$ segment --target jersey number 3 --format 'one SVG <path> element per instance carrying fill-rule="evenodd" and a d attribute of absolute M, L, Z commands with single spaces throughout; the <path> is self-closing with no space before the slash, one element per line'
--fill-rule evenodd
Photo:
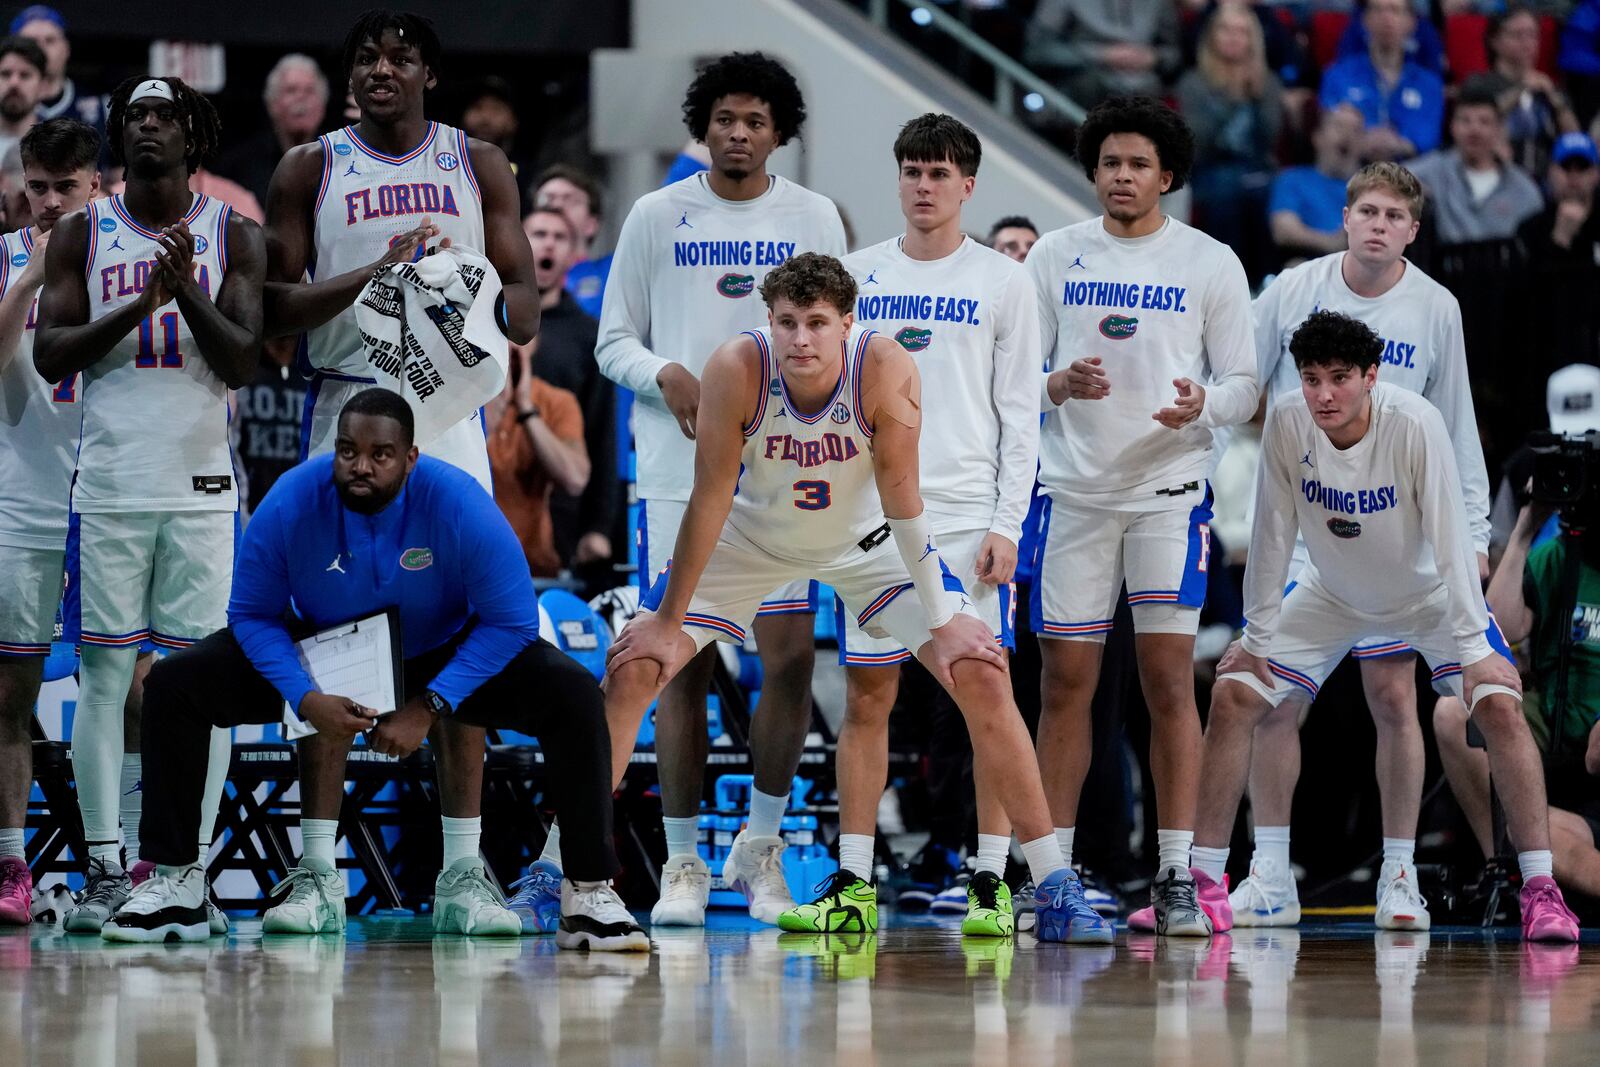
<path fill-rule="evenodd" d="M 793 488 L 798 495 L 794 502 L 796 508 L 809 511 L 818 511 L 828 508 L 831 503 L 831 485 L 828 481 L 807 480 L 794 483 Z"/>
<path fill-rule="evenodd" d="M 139 345 L 135 360 L 135 366 L 141 368 L 183 368 L 185 359 L 178 346 L 178 312 L 171 311 L 160 314 L 160 323 L 163 345 L 159 355 L 155 347 L 155 315 L 147 317 L 140 322 L 138 327 Z"/>

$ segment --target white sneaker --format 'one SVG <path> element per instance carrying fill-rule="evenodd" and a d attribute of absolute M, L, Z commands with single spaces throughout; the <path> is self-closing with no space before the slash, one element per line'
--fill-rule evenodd
<path fill-rule="evenodd" d="M 1253 860 L 1249 874 L 1229 896 L 1235 927 L 1285 927 L 1299 924 L 1301 913 L 1296 882 L 1290 870 L 1271 859 L 1262 858 Z"/>
<path fill-rule="evenodd" d="M 518 937 L 523 933 L 521 919 L 507 908 L 504 896 L 490 879 L 481 859 L 470 857 L 459 860 L 440 873 L 436 881 L 434 907 L 434 930 L 436 934 L 458 934 L 472 936 Z"/>
<path fill-rule="evenodd" d="M 100 929 L 102 938 L 109 941 L 144 943 L 158 943 L 173 939 L 186 942 L 205 941 L 210 935 L 206 912 L 206 885 L 204 868 L 196 864 L 183 868 L 176 876 L 163 876 L 157 871 L 141 883 Z"/>
<path fill-rule="evenodd" d="M 741 830 L 734 840 L 722 872 L 724 882 L 727 887 L 744 895 L 752 919 L 775 926 L 780 914 L 796 905 L 787 883 L 782 858 L 786 845 L 780 837 L 750 837 L 747 830 Z"/>
<path fill-rule="evenodd" d="M 706 864 L 696 855 L 686 854 L 669 858 L 662 872 L 660 897 L 651 912 L 652 925 L 679 926 L 704 926 L 706 909 L 710 888 L 710 873 Z"/>
<path fill-rule="evenodd" d="M 581 886 L 569 880 L 564 880 L 561 889 L 561 918 L 555 939 L 559 948 L 573 950 L 586 948 L 591 951 L 612 952 L 650 952 L 652 942 L 630 913 L 609 883 L 585 883 Z"/>
<path fill-rule="evenodd" d="M 343 934 L 345 927 L 345 907 L 346 889 L 343 877 L 331 864 L 311 859 L 302 859 L 301 863 L 272 889 L 273 895 L 288 888 L 288 897 L 264 913 L 262 929 L 263 934 Z"/>
<path fill-rule="evenodd" d="M 1428 931 L 1432 922 L 1425 901 L 1416 882 L 1416 872 L 1413 865 L 1386 861 L 1381 870 L 1377 891 L 1377 904 L 1375 922 L 1380 929 L 1399 931 Z"/>

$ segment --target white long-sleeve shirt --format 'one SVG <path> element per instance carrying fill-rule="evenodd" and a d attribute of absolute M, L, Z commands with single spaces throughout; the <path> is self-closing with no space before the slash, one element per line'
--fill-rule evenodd
<path fill-rule="evenodd" d="M 1441 412 L 1452 442 L 1475 550 L 1487 553 L 1490 531 L 1490 493 L 1470 384 L 1459 303 L 1450 292 L 1408 261 L 1400 281 L 1384 295 L 1369 299 L 1353 292 L 1343 278 L 1342 265 L 1346 253 L 1338 251 L 1287 270 L 1255 300 L 1254 311 L 1260 380 L 1269 395 L 1269 405 L 1276 405 L 1286 393 L 1300 396 L 1300 381 L 1288 345 L 1295 331 L 1316 309 L 1337 311 L 1364 322 L 1384 340 L 1385 349 L 1379 371 L 1380 380 L 1422 395 Z"/>
<path fill-rule="evenodd" d="M 1397 385 L 1380 382 L 1373 389 L 1370 426 L 1362 439 L 1347 449 L 1336 448 L 1314 421 L 1303 400 L 1286 398 L 1269 413 L 1263 436 L 1255 522 L 1245 577 L 1246 652 L 1267 656 L 1277 625 L 1297 532 L 1303 536 L 1310 561 L 1306 572 L 1333 598 L 1373 624 L 1370 633 L 1401 633 L 1419 607 L 1444 601 L 1463 664 L 1473 663 L 1492 653 L 1485 634 L 1488 622 L 1450 437 L 1440 412 L 1424 398 Z"/>
<path fill-rule="evenodd" d="M 1028 509 L 1037 462 L 1039 433 L 1035 397 L 1039 360 L 1037 317 L 1031 285 L 1020 264 L 968 238 L 951 254 L 935 261 L 918 261 L 905 255 L 898 237 L 850 254 L 842 261 L 858 281 L 855 321 L 896 340 L 914 357 L 921 379 L 923 421 L 920 448 L 920 489 L 927 508 L 942 524 L 983 525 L 1016 544 Z"/>
<path fill-rule="evenodd" d="M 1227 246 L 1171 217 L 1154 234 L 1133 240 L 1113 237 L 1099 217 L 1045 234 L 1032 249 L 1024 266 L 1034 282 L 1040 315 L 1040 344 L 1047 357 L 1045 377 L 1081 358 L 1100 356 L 1111 392 L 1099 400 L 1071 399 L 1053 406 L 1043 385 L 1046 420 L 1040 436 L 1041 481 L 1047 490 L 1099 507 L 1146 510 L 1193 506 L 1193 497 L 1161 493 L 1206 479 L 1213 446 L 1212 429 L 1247 421 L 1255 411 L 1259 394 L 1247 279 L 1238 258 Z M 1151 418 L 1159 410 L 1173 406 L 1177 378 L 1189 378 L 1206 389 L 1201 416 L 1180 430 L 1171 430 Z"/>
<path fill-rule="evenodd" d="M 636 480 L 640 498 L 688 500 L 693 481 L 694 442 L 686 438 L 664 402 L 655 376 L 669 363 L 680 363 L 699 378 L 712 351 L 738 333 L 767 326 L 767 309 L 758 290 L 766 274 L 795 254 L 810 251 L 842 257 L 846 251 L 842 222 L 831 200 L 775 175 L 767 192 L 752 200 L 736 202 L 721 199 L 711 189 L 704 171 L 641 197 L 629 212 L 619 238 L 605 292 L 596 352 L 599 368 L 607 378 L 635 392 L 634 426 L 638 460 Z"/>

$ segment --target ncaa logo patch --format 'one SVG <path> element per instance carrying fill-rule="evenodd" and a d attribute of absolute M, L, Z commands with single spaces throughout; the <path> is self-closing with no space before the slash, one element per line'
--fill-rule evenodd
<path fill-rule="evenodd" d="M 26 265 L 29 259 L 28 254 L 20 252 L 12 256 L 10 262 L 13 267 L 22 267 Z"/>
<path fill-rule="evenodd" d="M 1341 518 L 1328 518 L 1326 525 L 1330 532 L 1336 537 L 1343 539 L 1353 539 L 1361 535 L 1362 529 L 1360 523 L 1355 521 Z"/>
<path fill-rule="evenodd" d="M 419 571 L 432 565 L 434 558 L 430 548 L 412 548 L 404 551 L 399 559 L 401 567 L 409 571 Z"/>
<path fill-rule="evenodd" d="M 117 226 L 115 219 L 108 217 L 102 217 L 99 221 L 98 226 L 101 231 L 107 233 L 113 232 Z"/>
<path fill-rule="evenodd" d="M 353 147 L 347 143 L 340 142 L 333 145 L 335 153 L 340 156 L 347 156 L 353 154 Z"/>
<path fill-rule="evenodd" d="M 195 245 L 195 254 L 202 254 L 206 252 L 209 246 L 207 239 L 203 236 L 199 235 L 195 235 L 194 239 Z"/>
<path fill-rule="evenodd" d="M 755 289 L 755 280 L 753 275 L 729 273 L 720 277 L 716 282 L 715 287 L 718 293 L 728 298 L 737 299 L 749 296 Z"/>
<path fill-rule="evenodd" d="M 834 406 L 830 417 L 832 421 L 837 424 L 844 424 L 849 422 L 851 416 L 850 409 L 843 403 L 839 403 Z"/>
<path fill-rule="evenodd" d="M 1098 325 L 1099 332 L 1108 339 L 1117 340 L 1128 339 L 1135 335 L 1139 320 L 1135 317 L 1112 314 L 1102 319 Z"/>
<path fill-rule="evenodd" d="M 442 170 L 448 172 L 456 170 L 460 164 L 458 158 L 448 152 L 441 152 L 436 155 L 435 160 L 437 166 Z"/>

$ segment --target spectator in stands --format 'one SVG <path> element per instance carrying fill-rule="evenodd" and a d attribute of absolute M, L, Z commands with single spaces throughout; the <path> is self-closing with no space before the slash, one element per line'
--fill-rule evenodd
<path fill-rule="evenodd" d="M 45 54 L 36 43 L 26 37 L 12 36 L 0 41 L 0 159 L 16 148 L 22 137 L 38 122 L 38 108 L 47 67 Z"/>
<path fill-rule="evenodd" d="M 1029 252 L 1039 239 L 1039 231 L 1028 217 L 1019 215 L 1003 217 L 995 223 L 989 234 L 987 242 L 989 246 L 1019 263 L 1024 262 Z"/>
<path fill-rule="evenodd" d="M 1560 40 L 1558 66 L 1563 71 L 1579 121 L 1586 124 L 1595 119 L 1600 107 L 1600 0 L 1579 0 L 1564 24 Z"/>
<path fill-rule="evenodd" d="M 39 119 L 43 121 L 59 117 L 77 118 L 104 133 L 106 106 L 104 98 L 93 93 L 82 93 L 73 80 L 65 74 L 72 50 L 66 35 L 65 21 L 59 12 L 47 5 L 33 5 L 23 9 L 12 21 L 8 33 L 32 39 L 45 54 L 47 65 L 39 105 Z"/>
<path fill-rule="evenodd" d="M 1325 71 L 1320 96 L 1322 106 L 1327 110 L 1348 102 L 1362 114 L 1367 129 L 1361 157 L 1366 161 L 1407 159 L 1438 147 L 1444 107 L 1444 87 L 1439 75 L 1409 58 L 1406 48 L 1418 21 L 1405 0 L 1367 0 L 1361 18 L 1369 42 L 1365 52 L 1341 58 Z"/>
<path fill-rule="evenodd" d="M 1088 110 L 1108 97 L 1124 95 L 1163 96 L 1166 84 L 1177 74 L 1181 61 L 1179 18 L 1175 5 L 1168 2 L 1130 2 L 1108 3 L 1103 0 L 1039 0 L 1028 35 L 1023 59 L 1045 77 L 1053 79 L 1062 92 Z"/>
<path fill-rule="evenodd" d="M 542 336 L 513 350 L 510 376 L 500 395 L 490 402 L 486 416 L 489 435 L 487 445 L 493 479 L 495 501 L 510 524 L 524 552 L 530 573 L 536 577 L 555 577 L 564 566 L 555 546 L 549 499 L 556 486 L 573 495 L 581 494 L 590 476 L 590 464 L 585 446 L 582 414 L 574 395 L 540 380 L 532 370 Z"/>
<path fill-rule="evenodd" d="M 1201 229 L 1236 250 L 1253 284 L 1265 274 L 1270 250 L 1265 218 L 1268 192 L 1276 166 L 1275 147 L 1283 121 L 1282 85 L 1266 65 L 1263 35 L 1255 17 L 1244 7 L 1229 4 L 1218 7 L 1207 21 L 1201 37 L 1195 68 L 1185 73 L 1176 86 L 1179 107 L 1195 136 L 1195 161 L 1190 183 Z"/>
<path fill-rule="evenodd" d="M 1274 177 L 1267 214 L 1272 238 L 1281 253 L 1292 260 L 1317 256 L 1344 249 L 1347 241 L 1343 223 L 1347 183 L 1359 168 L 1364 123 L 1359 112 L 1347 104 L 1323 112 L 1311 139 L 1316 157 L 1313 165 L 1287 168 Z"/>
<path fill-rule="evenodd" d="M 265 81 L 262 97 L 269 120 L 269 128 L 237 145 L 222 157 L 215 168 L 217 173 L 247 188 L 258 201 L 265 202 L 271 178 L 280 160 L 290 148 L 315 140 L 323 129 L 329 97 L 329 83 L 315 60 L 305 54 L 291 53 L 280 58 L 272 68 Z"/>
<path fill-rule="evenodd" d="M 1541 29 L 1538 16 L 1521 3 L 1511 3 L 1503 13 L 1492 16 L 1485 37 L 1492 67 L 1487 77 L 1500 96 L 1501 110 L 1506 116 L 1512 162 L 1531 175 L 1543 174 L 1548 164 L 1551 148 L 1559 135 L 1581 129 L 1577 118 L 1565 96 L 1548 75 L 1537 68 Z"/>
<path fill-rule="evenodd" d="M 1543 199 L 1536 184 L 1525 172 L 1505 162 L 1506 128 L 1494 85 L 1482 74 L 1462 84 L 1449 125 L 1453 147 L 1429 153 L 1413 162 L 1409 167 L 1426 188 L 1439 242 L 1446 245 L 1513 237 L 1524 220 L 1542 210 Z"/>
<path fill-rule="evenodd" d="M 1283 87 L 1285 122 L 1290 129 L 1298 129 L 1302 124 L 1308 106 L 1315 98 L 1315 86 L 1319 72 L 1309 58 L 1304 44 L 1291 24 L 1279 15 L 1286 9 L 1276 0 L 1181 0 L 1183 6 L 1199 13 L 1185 41 L 1185 55 L 1191 57 L 1197 54 L 1201 35 L 1211 15 L 1221 7 L 1232 6 L 1249 13 L 1258 23 L 1263 35 L 1266 64 L 1277 76 Z"/>
<path fill-rule="evenodd" d="M 1446 59 L 1443 41 L 1437 28 L 1430 19 L 1431 5 L 1427 0 L 1411 0 L 1410 7 L 1415 16 L 1411 31 L 1403 43 L 1408 61 L 1443 77 L 1445 73 Z M 1364 17 L 1356 17 L 1349 21 L 1336 47 L 1335 59 L 1366 54 L 1370 47 L 1370 37 Z M 1358 14 L 1363 14 L 1369 5 L 1365 0 L 1356 0 L 1353 4 L 1347 1 L 1342 5 L 1347 8 L 1354 7 Z M 1317 6 L 1332 7 L 1339 4 L 1322 3 Z"/>
<path fill-rule="evenodd" d="M 523 189 L 532 167 L 532 154 L 519 139 L 520 125 L 516 109 L 515 92 L 504 78 L 490 75 L 477 82 L 467 100 L 462 113 L 462 128 L 470 135 L 502 148 L 518 180 L 518 188 Z M 524 200 L 531 199 L 525 189 Z"/>
<path fill-rule="evenodd" d="M 522 221 L 532 249 L 536 282 L 541 300 L 541 324 L 534 367 L 537 377 L 574 395 L 581 410 L 586 447 L 593 473 L 582 493 L 572 493 L 558 485 L 551 501 L 555 545 L 560 558 L 573 570 L 609 589 L 609 567 L 613 554 L 613 534 L 622 509 L 623 484 L 616 476 L 616 440 L 613 384 L 600 373 L 595 357 L 598 323 L 580 308 L 562 283 L 577 253 L 577 235 L 566 215 L 553 207 L 537 208 Z"/>
<path fill-rule="evenodd" d="M 1600 152 L 1585 133 L 1568 133 L 1556 142 L 1546 176 L 1547 204 L 1542 211 L 1523 222 L 1516 235 L 1526 255 L 1524 298 L 1541 310 L 1530 324 L 1529 351 L 1552 361 L 1545 371 L 1574 360 L 1600 360 L 1600 253 L 1600 215 L 1596 211 L 1596 190 L 1600 183 Z"/>
<path fill-rule="evenodd" d="M 613 256 L 594 257 L 594 245 L 601 223 L 602 195 L 599 183 L 591 176 L 578 168 L 564 164 L 557 164 L 545 169 L 536 182 L 534 199 L 536 207 L 554 207 L 567 215 L 577 233 L 579 242 L 579 259 L 568 272 L 566 286 L 585 313 L 599 319 L 605 286 Z"/>

